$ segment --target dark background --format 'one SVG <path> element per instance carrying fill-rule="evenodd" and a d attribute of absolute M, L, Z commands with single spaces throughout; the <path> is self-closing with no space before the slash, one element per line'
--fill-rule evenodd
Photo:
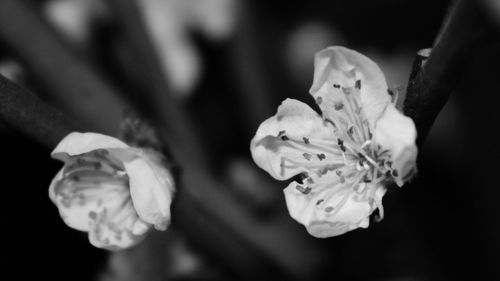
<path fill-rule="evenodd" d="M 259 123 L 272 114 L 283 99 L 290 96 L 311 103 L 307 93 L 312 77 L 312 54 L 327 45 L 345 45 L 368 55 L 382 67 L 390 84 L 406 84 L 414 54 L 417 50 L 431 46 L 446 13 L 449 1 L 350 0 L 346 1 L 237 1 L 234 32 L 222 40 L 213 40 L 196 30 L 187 30 L 187 35 L 200 57 L 203 68 L 195 86 L 180 98 L 181 109 L 194 121 L 199 140 L 207 154 L 211 173 L 221 181 L 253 186 L 256 191 L 220 185 L 219 191 L 232 199 L 240 213 L 258 223 L 244 235 L 214 219 L 201 218 L 208 229 L 190 229 L 190 222 L 174 216 L 170 232 L 155 233 L 136 249 L 112 256 L 88 244 L 86 235 L 66 227 L 48 196 L 48 184 L 62 164 L 50 159 L 51 148 L 43 146 L 3 125 L 0 131 L 2 154 L 0 169 L 3 191 L 4 275 L 11 279 L 88 280 L 226 280 L 259 278 L 297 280 L 329 279 L 334 280 L 499 280 L 500 221 L 497 201 L 500 197 L 499 172 L 499 92 L 500 39 L 492 40 L 470 55 L 472 61 L 436 122 L 419 156 L 419 176 L 413 183 L 392 190 L 384 197 L 385 219 L 365 230 L 359 229 L 338 237 L 321 240 L 309 237 L 303 228 L 287 216 L 281 190 L 287 184 L 274 181 L 252 165 L 248 147 Z M 91 36 L 83 42 L 67 44 L 80 58 L 94 66 L 97 73 L 121 91 L 139 93 L 147 87 L 127 76 L 139 69 L 125 69 L 111 46 L 120 40 L 120 27 L 111 14 L 93 23 Z M 83 119 L 57 102 L 50 93 L 50 88 L 16 49 L 6 41 L 1 47 L 0 57 L 18 64 L 13 78 L 49 103 L 76 119 Z M 275 248 L 282 253 L 271 257 L 265 246 L 251 244 L 254 230 L 256 241 L 284 244 Z M 41 17 L 47 1 L 23 1 Z M 140 94 L 136 94 L 130 103 L 140 105 Z M 280 264 L 281 257 L 297 257 Z M 231 213 L 233 205 L 221 206 Z M 220 231 L 221 240 L 211 238 Z M 269 229 L 275 234 L 260 236 Z M 71 41 L 61 35 L 60 41 Z M 106 118 L 106 112 L 95 113 Z M 180 213 L 184 207 L 173 207 Z"/>

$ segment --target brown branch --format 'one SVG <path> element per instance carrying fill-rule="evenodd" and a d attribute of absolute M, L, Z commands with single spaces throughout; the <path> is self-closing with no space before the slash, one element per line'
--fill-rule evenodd
<path fill-rule="evenodd" d="M 455 2 L 445 19 L 430 55 L 422 51 L 417 55 L 409 81 L 406 97 L 404 103 L 404 112 L 415 121 L 418 134 L 417 145 L 421 147 L 436 118 L 451 94 L 464 71 L 472 59 L 476 49 L 492 35 L 492 31 L 476 5 L 476 1 L 460 0 Z"/>

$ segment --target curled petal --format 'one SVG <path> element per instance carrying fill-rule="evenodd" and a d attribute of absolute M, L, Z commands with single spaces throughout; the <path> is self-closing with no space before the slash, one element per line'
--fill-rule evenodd
<path fill-rule="evenodd" d="M 305 194 L 298 189 L 296 182 L 290 184 L 284 191 L 286 201 L 289 212 L 292 218 L 304 225 L 309 233 L 313 236 L 320 238 L 330 237 L 340 235 L 357 228 L 367 228 L 369 224 L 369 217 L 376 208 L 381 207 L 382 196 L 385 194 L 385 188 L 381 186 L 369 185 L 365 183 L 358 183 L 365 185 L 362 190 L 357 186 L 347 183 L 341 183 L 338 178 L 335 172 L 330 172 L 315 180 L 311 193 Z"/>
<path fill-rule="evenodd" d="M 133 158 L 122 158 L 127 173 L 129 178 L 131 199 L 140 218 L 146 222 L 151 224 L 160 230 L 165 230 L 170 221 L 170 207 L 175 186 L 173 178 L 170 172 L 162 166 L 160 154 L 151 151 L 141 150 L 137 156 Z"/>
<path fill-rule="evenodd" d="M 75 229 L 82 231 L 89 231 L 93 215 L 105 206 L 112 205 L 122 205 L 128 200 L 130 200 L 126 184 L 127 183 L 118 181 L 114 182 L 99 183 L 83 181 L 71 178 L 63 177 L 63 169 L 56 176 L 52 182 L 49 189 L 49 195 L 51 199 L 56 205 L 62 218 L 67 225 Z"/>
<path fill-rule="evenodd" d="M 341 151 L 334 145 L 336 140 L 328 124 L 324 122 L 320 116 L 306 104 L 296 100 L 290 99 L 286 99 L 279 107 L 276 115 L 263 122 L 259 127 L 256 134 L 252 140 L 250 149 L 254 160 L 258 166 L 268 172 L 270 175 L 279 180 L 287 179 L 300 173 L 309 171 L 313 167 L 317 167 L 324 164 L 328 161 L 342 161 Z"/>
<path fill-rule="evenodd" d="M 96 133 L 84 133 L 74 132 L 67 135 L 56 147 L 51 154 L 52 157 L 59 160 L 64 161 L 70 156 L 78 155 L 101 149 L 124 148 L 128 148 L 129 146 L 123 142 L 115 138 L 108 136 Z"/>
<path fill-rule="evenodd" d="M 375 121 L 381 116 L 386 106 L 390 101 L 390 97 L 387 91 L 388 87 L 384 75 L 376 63 L 367 57 L 353 50 L 344 47 L 336 46 L 327 48 L 319 52 L 315 56 L 315 66 L 313 82 L 310 91 L 311 95 L 315 98 L 323 112 L 323 114 L 329 118 L 335 119 L 339 114 L 335 109 L 335 105 L 344 100 L 343 96 L 347 90 L 359 91 L 360 106 L 363 110 L 370 125 L 373 129 Z M 318 102 L 319 98 L 323 102 Z"/>
<path fill-rule="evenodd" d="M 416 160 L 418 151 L 415 143 L 417 135 L 416 129 L 413 120 L 399 112 L 391 103 L 385 110 L 383 115 L 377 122 L 373 137 L 376 143 L 380 145 L 384 149 L 389 150 L 392 162 L 393 173 L 396 183 L 400 186 L 412 175 L 416 168 Z"/>
<path fill-rule="evenodd" d="M 130 247 L 141 241 L 150 228 L 150 225 L 140 219 L 135 211 L 131 201 L 129 200 L 124 205 L 106 206 L 111 209 L 102 208 L 99 212 L 93 213 L 89 231 L 89 242 L 96 247 L 111 250 L 118 250 Z"/>

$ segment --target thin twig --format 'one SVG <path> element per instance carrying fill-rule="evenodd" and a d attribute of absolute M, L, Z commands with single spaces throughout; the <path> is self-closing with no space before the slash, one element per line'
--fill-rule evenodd
<path fill-rule="evenodd" d="M 404 107 L 405 113 L 415 121 L 418 134 L 417 145 L 421 147 L 437 116 L 445 104 L 467 66 L 473 57 L 476 49 L 490 37 L 492 31 L 480 12 L 475 1 L 459 0 L 453 5 L 444 21 L 431 52 L 421 52 L 417 55 L 409 81 Z"/>

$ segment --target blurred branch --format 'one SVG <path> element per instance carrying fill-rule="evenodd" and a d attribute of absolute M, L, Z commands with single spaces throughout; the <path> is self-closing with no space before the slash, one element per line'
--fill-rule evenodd
<path fill-rule="evenodd" d="M 146 105 L 148 108 L 145 113 L 149 113 L 155 124 L 169 133 L 169 138 L 176 142 L 176 146 L 185 148 L 181 157 L 176 158 L 182 162 L 186 157 L 200 164 L 206 160 L 201 143 L 197 141 L 199 139 L 193 126 L 188 117 L 182 110 L 182 105 L 174 99 L 171 88 L 169 85 L 156 49 L 153 45 L 152 41 L 148 33 L 137 3 L 131 0 L 110 0 L 108 2 L 117 17 L 119 25 L 125 36 L 126 42 L 131 48 L 134 53 L 135 67 L 141 69 L 143 84 L 147 90 L 141 94 L 141 98 L 146 101 Z"/>
<path fill-rule="evenodd" d="M 243 106 L 245 121 L 249 124 L 246 127 L 250 129 L 253 133 L 261 122 L 274 114 L 273 95 L 269 80 L 266 76 L 267 72 L 265 64 L 265 57 L 261 54 L 263 51 L 259 44 L 265 38 L 259 38 L 258 25 L 258 21 L 263 21 L 256 14 L 252 1 L 241 1 L 242 10 L 239 22 L 239 27 L 240 31 L 235 34 L 235 37 L 231 45 L 231 64 L 234 77 L 240 89 L 236 93 L 240 102 Z"/>
<path fill-rule="evenodd" d="M 6 78 L 0 75 L 0 118 L 8 125 L 18 131 L 36 140 L 51 149 L 65 136 L 78 128 L 76 124 L 66 116 L 65 116 L 40 100 L 35 96 Z"/>
<path fill-rule="evenodd" d="M 62 106 L 67 113 L 72 115 L 93 130 L 113 135 L 117 134 L 123 110 L 128 107 L 115 90 L 97 75 L 95 70 L 87 63 L 80 59 L 61 39 L 57 34 L 41 17 L 34 8 L 25 1 L 15 0 L 0 0 L 0 41 L 4 42 L 20 59 L 27 67 L 38 83 L 45 89 L 50 98 Z"/>
<path fill-rule="evenodd" d="M 445 104 L 467 66 L 471 60 L 477 48 L 490 37 L 492 31 L 478 9 L 476 1 L 460 0 L 455 2 L 445 19 L 430 54 L 423 49 L 416 57 L 410 77 L 406 97 L 404 103 L 404 112 L 415 121 L 418 134 L 417 145 L 421 147 L 437 116 Z"/>

